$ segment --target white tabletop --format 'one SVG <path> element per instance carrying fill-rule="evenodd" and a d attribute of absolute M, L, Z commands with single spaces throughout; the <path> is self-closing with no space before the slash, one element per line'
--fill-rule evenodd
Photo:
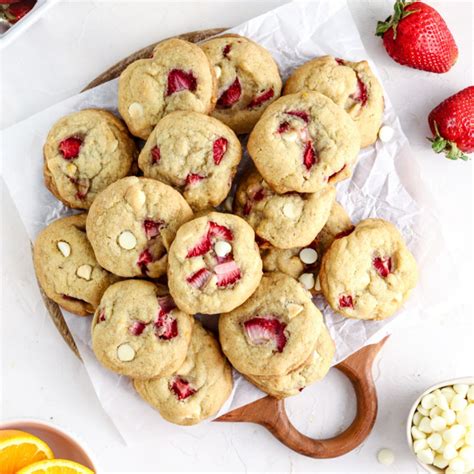
<path fill-rule="evenodd" d="M 436 6 L 451 27 L 460 51 L 459 61 L 449 73 L 440 76 L 398 66 L 386 55 L 381 42 L 373 33 L 377 20 L 389 16 L 390 3 L 350 0 L 350 6 L 368 52 L 380 69 L 385 87 L 397 111 L 421 168 L 423 177 L 437 202 L 441 225 L 431 231 L 444 234 L 460 279 L 456 284 L 444 278 L 443 268 L 439 268 L 439 296 L 446 304 L 422 323 L 414 323 L 397 330 L 385 345 L 374 369 L 379 398 L 379 414 L 373 431 L 364 444 L 350 454 L 331 460 L 314 460 L 289 451 L 260 426 L 246 424 L 209 424 L 204 436 L 189 435 L 184 428 L 182 435 L 168 439 L 164 437 L 141 446 L 125 446 L 96 398 L 86 372 L 61 338 L 42 305 L 34 278 L 27 235 L 2 181 L 2 327 L 0 332 L 2 351 L 2 389 L 1 418 L 32 417 L 50 420 L 73 431 L 90 446 L 104 472 L 223 471 L 344 472 L 418 472 L 406 444 L 404 427 L 407 411 L 419 392 L 437 381 L 472 374 L 474 356 L 472 306 L 472 163 L 452 162 L 432 153 L 428 141 L 427 113 L 442 99 L 472 83 L 472 3 L 468 1 L 436 2 Z M 2 52 L 2 98 L 0 121 L 2 129 L 76 92 L 105 69 L 133 51 L 160 39 L 184 32 L 214 27 L 235 25 L 285 2 L 281 1 L 215 1 L 191 2 L 60 2 Z M 291 418 L 305 434 L 316 437 L 326 437 L 339 433 L 351 420 L 356 408 L 350 385 L 336 370 L 332 370 L 326 379 L 286 402 Z M 376 453 L 382 446 L 395 450 L 396 462 L 388 468 L 377 463 Z M 14 160 L 15 156 L 1 156 L 5 160 Z"/>

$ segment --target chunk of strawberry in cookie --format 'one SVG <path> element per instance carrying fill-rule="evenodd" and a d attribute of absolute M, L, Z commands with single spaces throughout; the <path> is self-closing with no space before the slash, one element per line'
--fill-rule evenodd
<path fill-rule="evenodd" d="M 353 309 L 354 305 L 353 304 L 353 299 L 351 295 L 341 295 L 339 299 L 339 304 L 340 308 L 348 308 Z"/>
<path fill-rule="evenodd" d="M 146 236 L 148 240 L 152 239 L 156 237 L 160 234 L 160 230 L 164 227 L 164 223 L 161 221 L 155 221 L 150 219 L 146 219 L 143 224 L 144 229 Z"/>
<path fill-rule="evenodd" d="M 250 109 L 259 107 L 264 103 L 273 98 L 274 94 L 274 90 L 272 89 L 268 89 L 268 90 L 253 98 L 249 104 L 248 107 Z"/>
<path fill-rule="evenodd" d="M 197 390 L 192 387 L 189 381 L 180 376 L 175 376 L 170 383 L 169 389 L 175 394 L 179 401 L 181 401 L 195 394 Z"/>
<path fill-rule="evenodd" d="M 237 76 L 233 83 L 222 93 L 217 102 L 217 108 L 228 108 L 232 107 L 235 103 L 239 101 L 240 97 L 241 97 L 242 91 L 241 85 L 238 77 Z"/>
<path fill-rule="evenodd" d="M 61 141 L 58 148 L 64 159 L 71 160 L 78 157 L 83 140 L 78 137 L 70 137 Z"/>
<path fill-rule="evenodd" d="M 212 275 L 212 274 L 208 269 L 204 268 L 202 268 L 186 278 L 187 283 L 188 283 L 193 287 L 197 289 L 200 289 L 204 287 L 208 282 Z"/>
<path fill-rule="evenodd" d="M 233 285 L 242 278 L 241 272 L 236 262 L 232 260 L 227 262 L 216 265 L 214 271 L 217 277 L 217 286 L 221 288 L 225 288 Z"/>
<path fill-rule="evenodd" d="M 277 352 L 281 353 L 286 345 L 287 339 L 285 332 L 286 325 L 273 316 L 264 316 L 251 319 L 244 322 L 244 330 L 247 337 L 251 344 L 256 345 L 262 345 L 273 341 Z"/>
<path fill-rule="evenodd" d="M 140 336 L 143 332 L 145 329 L 147 325 L 145 322 L 141 321 L 134 321 L 130 327 L 128 329 L 129 333 L 135 336 Z"/>
<path fill-rule="evenodd" d="M 385 258 L 377 257 L 373 259 L 373 265 L 375 268 L 377 272 L 381 277 L 386 278 L 392 271 L 392 260 L 389 256 Z"/>
<path fill-rule="evenodd" d="M 186 177 L 185 182 L 185 186 L 191 186 L 196 185 L 200 182 L 205 179 L 205 177 L 201 175 L 194 173 L 189 173 Z"/>
<path fill-rule="evenodd" d="M 155 331 L 156 336 L 161 339 L 166 340 L 170 340 L 178 336 L 178 324 L 176 319 L 169 314 L 164 313 L 160 311 L 157 318 L 156 322 L 154 323 Z"/>
<path fill-rule="evenodd" d="M 187 72 L 180 69 L 172 69 L 168 75 L 167 86 L 167 90 L 166 95 L 169 96 L 173 94 L 184 90 L 188 90 L 192 92 L 196 91 L 197 85 L 197 80 L 191 71 Z"/>
<path fill-rule="evenodd" d="M 141 252 L 139 256 L 137 261 L 137 265 L 140 267 L 142 274 L 146 275 L 148 268 L 147 269 L 148 264 L 152 262 L 154 260 L 153 259 L 152 255 L 148 249 L 145 249 L 145 250 Z"/>
<path fill-rule="evenodd" d="M 212 237 L 219 238 L 224 240 L 231 241 L 233 240 L 233 235 L 232 231 L 228 228 L 224 226 L 218 224 L 214 222 L 210 221 L 209 224 L 209 233 L 210 237 Z"/>
<path fill-rule="evenodd" d="M 221 138 L 216 139 L 213 144 L 213 158 L 215 165 L 219 165 L 221 162 L 227 150 L 228 146 L 228 140 L 224 137 L 219 137 Z"/>
<path fill-rule="evenodd" d="M 295 110 L 293 111 L 287 111 L 286 114 L 288 115 L 302 119 L 305 123 L 309 123 L 310 118 L 308 113 L 304 111 Z"/>
<path fill-rule="evenodd" d="M 156 146 L 151 150 L 151 162 L 152 164 L 156 164 L 160 161 L 161 157 L 160 147 Z"/>
<path fill-rule="evenodd" d="M 356 72 L 357 81 L 357 85 L 356 90 L 350 97 L 355 101 L 360 103 L 362 107 L 366 105 L 368 99 L 368 95 L 367 88 L 365 84 L 360 78 L 358 74 Z"/>
<path fill-rule="evenodd" d="M 309 172 L 313 166 L 316 162 L 316 154 L 311 141 L 308 141 L 305 145 L 305 146 L 303 154 L 303 162 L 305 167 Z"/>

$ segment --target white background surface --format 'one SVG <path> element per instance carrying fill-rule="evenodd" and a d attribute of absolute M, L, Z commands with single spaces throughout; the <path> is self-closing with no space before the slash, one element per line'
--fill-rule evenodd
<path fill-rule="evenodd" d="M 373 432 L 364 444 L 354 452 L 334 460 L 312 460 L 287 450 L 261 427 L 244 424 L 211 424 L 197 436 L 183 431 L 182 435 L 137 446 L 124 445 L 98 403 L 85 371 L 61 339 L 41 304 L 32 269 L 28 239 L 9 197 L 2 187 L 2 308 L 1 325 L 2 383 L 1 418 L 35 417 L 53 421 L 75 432 L 90 446 L 104 472 L 222 471 L 347 472 L 418 472 L 406 445 L 404 427 L 407 411 L 419 392 L 439 380 L 473 374 L 474 353 L 472 307 L 472 163 L 452 162 L 431 153 L 427 140 L 426 116 L 439 101 L 472 83 L 472 6 L 470 2 L 444 1 L 435 4 L 451 27 L 460 51 L 460 59 L 448 74 L 436 75 L 401 67 L 387 57 L 380 40 L 373 35 L 376 21 L 389 15 L 391 5 L 383 1 L 349 1 L 368 53 L 378 66 L 385 86 L 413 148 L 425 179 L 437 202 L 442 228 L 432 229 L 445 235 L 460 279 L 454 283 L 443 278 L 443 268 L 439 268 L 439 298 L 445 303 L 428 323 L 407 325 L 391 336 L 374 367 L 379 397 L 379 415 Z M 211 27 L 236 25 L 284 2 L 87 2 L 60 3 L 2 52 L 1 63 L 2 104 L 0 110 L 0 123 L 3 128 L 77 92 L 94 77 L 123 57 L 145 45 L 178 33 Z M 331 436 L 346 427 L 355 412 L 350 385 L 337 371 L 332 371 L 324 381 L 287 402 L 291 418 L 302 431 L 313 437 Z M 396 454 L 396 463 L 388 468 L 378 464 L 375 455 L 380 447 L 391 447 Z M 15 156 L 2 156 L 3 160 L 14 160 Z M 34 294 L 34 298 L 25 299 L 24 294 Z"/>

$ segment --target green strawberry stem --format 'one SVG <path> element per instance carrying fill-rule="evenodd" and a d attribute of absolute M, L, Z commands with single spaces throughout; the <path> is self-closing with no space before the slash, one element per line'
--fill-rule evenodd
<path fill-rule="evenodd" d="M 435 130 L 435 138 L 427 138 L 432 144 L 432 149 L 437 153 L 445 152 L 446 158 L 453 160 L 460 159 L 466 161 L 470 158 L 460 150 L 455 142 L 448 140 L 444 139 L 439 133 L 438 126 L 436 122 L 433 123 Z"/>
<path fill-rule="evenodd" d="M 418 11 L 418 10 L 405 11 L 405 7 L 413 2 L 410 0 L 396 0 L 394 7 L 394 14 L 388 17 L 384 22 L 380 21 L 377 22 L 376 32 L 376 36 L 383 36 L 385 32 L 392 28 L 393 31 L 393 39 L 396 39 L 397 33 L 397 27 L 400 21 L 404 18 Z"/>

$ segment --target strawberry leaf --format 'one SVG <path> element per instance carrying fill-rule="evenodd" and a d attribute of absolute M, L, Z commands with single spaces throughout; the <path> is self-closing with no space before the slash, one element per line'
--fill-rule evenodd
<path fill-rule="evenodd" d="M 394 7 L 394 14 L 388 17 L 384 22 L 380 21 L 377 22 L 376 32 L 376 36 L 383 36 L 389 29 L 393 29 L 393 39 L 396 39 L 397 35 L 397 27 L 400 21 L 410 15 L 419 11 L 420 10 L 414 10 L 406 11 L 404 8 L 414 2 L 410 1 L 402 0 L 396 0 Z"/>
<path fill-rule="evenodd" d="M 455 142 L 451 141 L 445 139 L 440 135 L 437 123 L 434 121 L 433 125 L 435 130 L 435 138 L 427 138 L 432 144 L 432 149 L 437 153 L 444 152 L 446 157 L 451 160 L 455 160 L 460 159 L 466 161 L 468 161 L 470 158 L 459 149 Z"/>

